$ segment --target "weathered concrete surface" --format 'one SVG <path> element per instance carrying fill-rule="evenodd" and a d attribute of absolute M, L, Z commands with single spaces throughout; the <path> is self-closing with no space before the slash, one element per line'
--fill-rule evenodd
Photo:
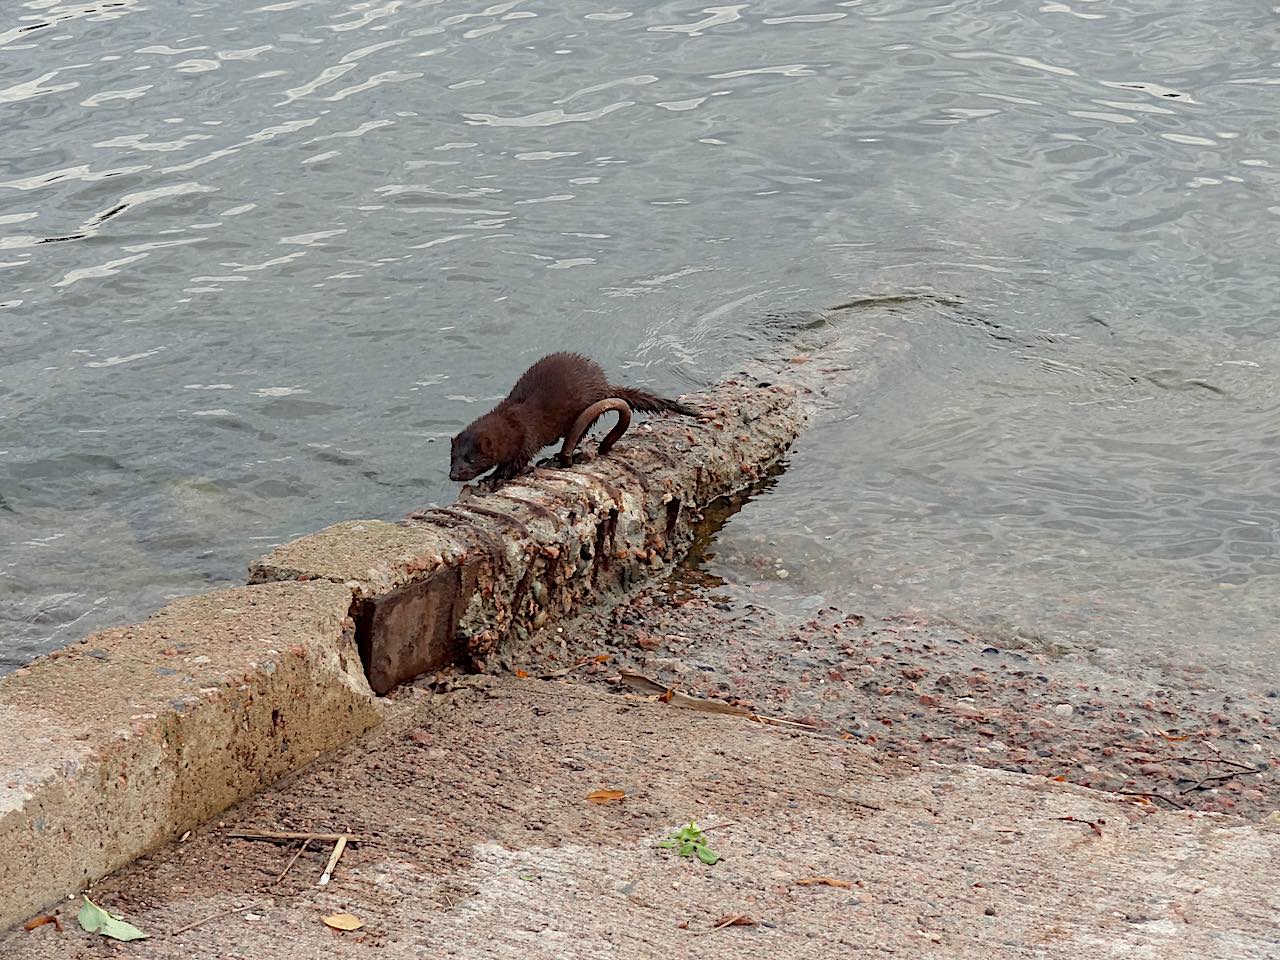
<path fill-rule="evenodd" d="M 229 590 L 174 602 L 142 624 L 105 631 L 0 679 L 0 718 L 5 744 L 0 756 L 0 923 L 11 924 L 50 901 L 73 892 L 370 728 L 381 718 L 355 650 L 348 589 L 336 585 L 291 583 Z"/>
<path fill-rule="evenodd" d="M 250 566 L 250 581 L 328 580 L 347 585 L 354 597 L 358 640 L 373 690 L 380 692 L 465 655 L 482 670 L 509 642 L 653 573 L 684 553 L 701 512 L 715 500 L 749 487 L 780 459 L 808 419 L 802 387 L 752 382 L 728 382 L 689 399 L 708 416 L 701 422 L 679 417 L 654 418 L 627 434 L 608 457 L 568 469 L 539 469 L 491 493 L 465 495 L 454 506 L 427 511 L 400 525 L 364 520 L 344 523 L 277 548 Z"/>
<path fill-rule="evenodd" d="M 139 952 L 157 960 L 216 957 L 273 960 L 376 956 L 390 960 L 430 957 L 646 960 L 653 957 L 934 958 L 941 960 L 1259 960 L 1280 956 L 1280 831 L 1222 816 L 1158 811 L 1074 786 L 968 766 L 912 765 L 874 754 L 856 744 L 556 682 L 487 679 L 445 696 L 403 688 L 388 723 L 352 749 L 230 812 L 224 823 L 125 869 L 93 893 L 153 936 Z M 314 844 L 276 885 L 294 850 L 227 837 L 232 829 L 350 829 L 374 841 L 348 850 L 329 888 L 315 887 L 329 849 Z M 90 960 L 104 948 L 70 925 L 62 935 L 49 927 L 0 939 L 0 954 L 10 960 Z M 691 817 L 704 826 L 722 861 L 710 867 L 655 848 L 662 836 Z M 357 934 L 337 935 L 321 924 L 322 915 L 349 911 L 366 924 Z M 620 802 L 596 805 L 584 798 L 601 787 L 626 791 Z M 748 915 L 757 925 L 710 931 L 720 917 Z M 233 911 L 185 933 L 170 933 L 223 911 Z M 804 885 L 824 876 L 851 886 Z"/>

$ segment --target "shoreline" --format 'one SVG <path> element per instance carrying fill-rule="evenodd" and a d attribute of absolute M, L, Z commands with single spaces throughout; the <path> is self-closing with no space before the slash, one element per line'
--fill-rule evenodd
<path fill-rule="evenodd" d="M 610 661 L 583 668 L 582 675 L 616 688 L 622 671 L 646 676 L 665 688 L 796 721 L 832 737 L 859 742 L 886 756 L 976 765 L 1090 787 L 1164 809 L 1224 813 L 1262 822 L 1280 807 L 1280 689 L 1248 675 L 1207 675 L 1204 668 L 1114 656 L 1101 663 L 1080 654 L 1054 655 L 917 616 L 870 617 L 829 607 L 817 616 L 793 615 L 759 604 L 728 600 L 689 577 L 649 587 L 607 612 L 587 612 L 564 629 L 564 647 L 546 637 L 510 657 L 510 668 L 536 675 L 605 651 Z"/>

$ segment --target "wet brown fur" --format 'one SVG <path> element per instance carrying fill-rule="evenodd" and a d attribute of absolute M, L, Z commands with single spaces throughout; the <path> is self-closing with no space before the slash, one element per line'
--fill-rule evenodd
<path fill-rule="evenodd" d="M 669 412 L 698 417 L 697 411 L 685 405 L 641 390 L 609 384 L 602 368 L 589 358 L 577 353 L 560 352 L 545 357 L 533 364 L 519 379 L 509 394 L 491 411 L 476 420 L 452 439 L 450 480 L 469 481 L 496 467 L 493 477 L 503 482 L 520 474 L 541 449 L 568 435 L 580 413 L 597 402 L 610 397 L 622 398 L 633 410 L 655 413 Z"/>

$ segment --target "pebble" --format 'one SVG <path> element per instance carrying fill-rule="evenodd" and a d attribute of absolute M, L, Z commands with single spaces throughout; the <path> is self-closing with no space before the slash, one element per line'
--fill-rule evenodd
<path fill-rule="evenodd" d="M 1071 717 L 1074 713 L 1074 709 L 1072 705 L 1067 703 L 1059 704 L 1054 707 L 1054 712 L 1058 715 L 1065 718 Z"/>

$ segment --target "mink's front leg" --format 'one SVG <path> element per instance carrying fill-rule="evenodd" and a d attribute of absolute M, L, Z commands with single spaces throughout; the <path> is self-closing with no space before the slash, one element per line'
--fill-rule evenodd
<path fill-rule="evenodd" d="M 519 476 L 528 468 L 529 458 L 522 455 L 499 464 L 491 476 L 496 483 L 505 483 Z"/>

